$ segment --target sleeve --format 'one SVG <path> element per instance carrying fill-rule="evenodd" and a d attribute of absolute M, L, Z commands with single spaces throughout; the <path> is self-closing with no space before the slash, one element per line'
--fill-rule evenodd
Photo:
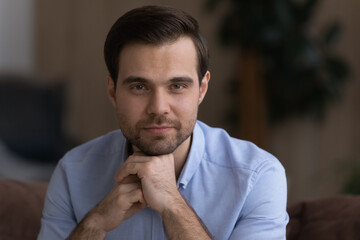
<path fill-rule="evenodd" d="M 69 187 L 65 173 L 63 168 L 60 161 L 53 174 L 49 184 L 45 199 L 42 219 L 41 220 L 41 229 L 37 239 L 40 240 L 46 240 L 50 239 L 55 240 L 60 240 L 66 239 L 77 225 L 74 214 L 69 192 Z"/>
<path fill-rule="evenodd" d="M 256 240 L 260 239 L 275 240 L 286 240 L 286 228 L 289 218 L 286 211 L 287 189 L 285 171 L 281 164 L 276 162 L 271 161 L 264 164 L 259 171 L 255 172 L 253 176 L 253 186 L 248 195 L 237 223 L 233 232 L 229 239 L 232 240 L 238 239 L 247 240 Z"/>

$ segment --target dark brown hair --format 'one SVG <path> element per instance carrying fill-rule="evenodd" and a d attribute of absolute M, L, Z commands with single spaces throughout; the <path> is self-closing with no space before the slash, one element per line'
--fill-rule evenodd
<path fill-rule="evenodd" d="M 104 49 L 105 62 L 111 77 L 116 85 L 119 68 L 119 56 L 122 49 L 126 44 L 134 42 L 159 45 L 166 43 L 175 41 L 182 36 L 189 36 L 194 43 L 197 52 L 198 62 L 197 71 L 200 82 L 208 69 L 209 59 L 208 49 L 205 40 L 201 35 L 198 23 L 194 18 L 182 10 L 168 7 L 158 6 L 145 6 L 134 9 L 126 13 L 122 16 L 114 23 L 109 32 L 106 39 Z"/>

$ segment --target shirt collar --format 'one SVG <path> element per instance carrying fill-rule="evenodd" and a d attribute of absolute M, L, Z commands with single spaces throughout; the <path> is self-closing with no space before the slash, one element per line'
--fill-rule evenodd
<path fill-rule="evenodd" d="M 194 174 L 198 168 L 203 158 L 205 151 L 205 139 L 204 134 L 197 121 L 194 128 L 191 147 L 188 158 L 181 173 L 177 183 L 178 187 L 178 188 L 182 188 L 185 189 L 187 185 L 190 181 Z"/>

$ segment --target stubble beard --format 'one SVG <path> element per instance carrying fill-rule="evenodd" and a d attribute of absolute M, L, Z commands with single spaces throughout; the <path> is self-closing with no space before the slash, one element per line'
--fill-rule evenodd
<path fill-rule="evenodd" d="M 184 141 L 190 137 L 193 131 L 196 122 L 196 118 L 188 121 L 183 124 L 178 120 L 174 120 L 168 119 L 166 116 L 160 115 L 149 118 L 150 119 L 145 120 L 141 120 L 133 127 L 129 124 L 120 124 L 124 126 L 121 127 L 123 133 L 126 138 L 131 144 L 135 146 L 143 153 L 150 156 L 163 155 L 173 153 Z M 156 136 L 151 137 L 147 136 L 142 136 L 141 132 L 143 127 L 153 124 L 157 124 L 159 125 L 163 124 L 174 127 L 171 131 L 175 130 L 176 133 L 161 134 Z"/>

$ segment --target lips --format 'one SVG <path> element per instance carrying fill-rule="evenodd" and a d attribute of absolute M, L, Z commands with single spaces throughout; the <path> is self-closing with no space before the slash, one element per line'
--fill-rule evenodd
<path fill-rule="evenodd" d="M 138 129 L 146 134 L 155 135 L 162 135 L 174 130 L 179 131 L 180 131 L 181 127 L 181 123 L 177 120 L 171 119 L 164 115 L 156 115 L 140 121 L 136 124 L 136 129 Z"/>
<path fill-rule="evenodd" d="M 174 128 L 175 127 L 169 126 L 145 126 L 147 127 L 142 128 L 146 131 L 153 134 L 163 134 L 168 132 Z"/>

